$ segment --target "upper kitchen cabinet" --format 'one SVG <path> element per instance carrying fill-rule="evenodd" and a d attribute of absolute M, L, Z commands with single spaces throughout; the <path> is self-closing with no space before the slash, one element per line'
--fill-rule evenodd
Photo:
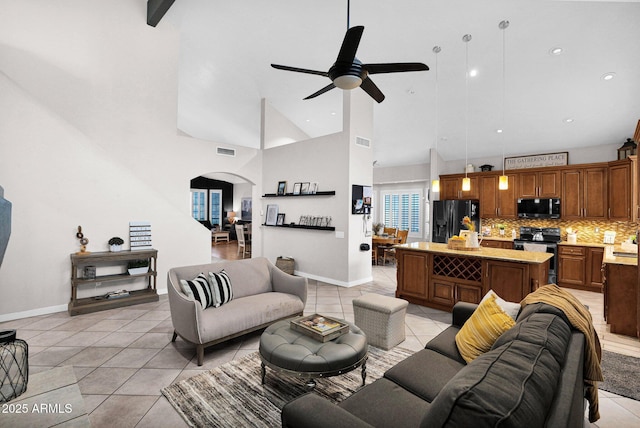
<path fill-rule="evenodd" d="M 635 167 L 636 155 L 626 159 L 609 163 L 608 176 L 608 189 L 609 205 L 608 216 L 610 220 L 621 221 L 636 221 L 637 215 L 634 208 L 637 203 L 636 194 L 637 180 Z"/>
<path fill-rule="evenodd" d="M 481 218 L 493 217 L 508 218 L 517 218 L 517 203 L 516 199 L 517 189 L 517 174 L 507 174 L 508 180 L 508 189 L 502 190 L 498 189 L 499 179 L 499 172 L 493 174 L 479 177 L 480 199 L 480 214 Z"/>
<path fill-rule="evenodd" d="M 480 192 L 478 183 L 479 181 L 477 176 L 469 176 L 471 185 L 471 191 L 462 191 L 462 180 L 465 175 L 449 175 L 440 177 L 440 200 L 458 200 L 479 199 Z"/>
<path fill-rule="evenodd" d="M 556 170 L 554 171 L 538 171 L 524 172 L 520 171 L 517 175 L 518 181 L 518 198 L 558 198 L 561 194 L 561 176 L 560 171 Z"/>
<path fill-rule="evenodd" d="M 608 168 L 605 166 L 594 166 L 585 168 L 567 169 L 562 171 L 561 218 L 566 219 L 607 219 L 608 209 Z"/>

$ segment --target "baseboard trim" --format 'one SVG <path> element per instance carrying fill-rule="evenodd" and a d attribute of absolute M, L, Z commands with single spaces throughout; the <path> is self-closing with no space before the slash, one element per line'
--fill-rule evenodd
<path fill-rule="evenodd" d="M 342 281 L 336 279 L 324 277 L 296 270 L 294 273 L 295 275 L 300 276 L 330 284 L 343 287 L 348 288 L 364 284 L 373 281 L 373 276 L 353 281 L 348 282 Z"/>

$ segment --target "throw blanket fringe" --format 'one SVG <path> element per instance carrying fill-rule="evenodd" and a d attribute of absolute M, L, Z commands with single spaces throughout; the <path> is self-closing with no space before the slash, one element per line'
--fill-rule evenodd
<path fill-rule="evenodd" d="M 587 308 L 573 295 L 554 284 L 548 284 L 527 295 L 520 303 L 523 307 L 528 304 L 545 303 L 560 309 L 565 315 L 573 327 L 584 334 L 586 342 L 584 369 L 584 379 L 586 387 L 586 397 L 589 403 L 589 421 L 593 423 L 600 418 L 599 411 L 597 382 L 604 380 L 600 364 L 601 358 L 601 346 L 593 324 L 591 315 Z"/>

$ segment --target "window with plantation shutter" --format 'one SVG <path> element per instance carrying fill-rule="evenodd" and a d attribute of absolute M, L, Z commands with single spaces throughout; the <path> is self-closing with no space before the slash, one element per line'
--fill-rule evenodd
<path fill-rule="evenodd" d="M 422 224 L 424 204 L 421 203 L 423 191 L 422 189 L 413 189 L 411 190 L 405 190 L 381 191 L 382 206 L 381 213 L 383 218 L 381 220 L 385 227 L 390 227 L 397 228 L 401 230 L 409 230 L 409 237 L 421 238 L 423 228 Z"/>

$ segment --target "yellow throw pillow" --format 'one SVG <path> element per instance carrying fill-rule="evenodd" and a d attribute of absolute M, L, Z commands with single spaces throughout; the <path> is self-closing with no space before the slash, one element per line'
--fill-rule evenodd
<path fill-rule="evenodd" d="M 496 295 L 491 295 L 478 306 L 472 315 L 464 324 L 455 337 L 456 344 L 461 355 L 468 364 L 482 354 L 488 351 L 500 335 L 515 325 L 515 321 L 496 303 Z"/>

